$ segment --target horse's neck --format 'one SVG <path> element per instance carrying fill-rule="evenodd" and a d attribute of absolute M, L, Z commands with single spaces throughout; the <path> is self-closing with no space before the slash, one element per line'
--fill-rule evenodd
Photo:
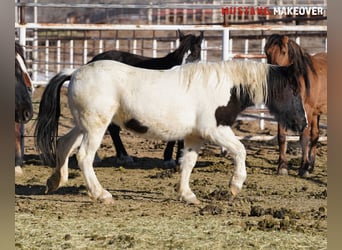
<path fill-rule="evenodd" d="M 178 50 L 176 50 L 172 52 L 167 55 L 166 55 L 164 60 L 169 61 L 167 62 L 172 63 L 175 64 L 171 66 L 181 65 L 183 61 L 183 59 L 185 52 L 182 52 Z"/>

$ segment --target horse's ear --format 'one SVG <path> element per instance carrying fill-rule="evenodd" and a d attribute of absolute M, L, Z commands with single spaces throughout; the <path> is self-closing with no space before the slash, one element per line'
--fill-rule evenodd
<path fill-rule="evenodd" d="M 180 40 L 184 38 L 184 35 L 178 28 L 177 32 L 178 30 L 178 36 Z"/>

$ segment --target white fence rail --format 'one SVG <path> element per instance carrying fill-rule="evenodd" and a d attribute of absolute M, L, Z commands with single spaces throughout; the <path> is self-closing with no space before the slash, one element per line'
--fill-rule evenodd
<path fill-rule="evenodd" d="M 129 25 L 103 24 L 44 24 L 34 23 L 20 24 L 16 23 L 17 38 L 20 44 L 25 46 L 34 84 L 45 84 L 56 73 L 62 69 L 77 67 L 89 61 L 93 56 L 106 50 L 117 49 L 153 57 L 163 56 L 173 50 L 178 46 L 176 31 L 180 30 L 193 33 L 204 31 L 204 40 L 202 46 L 202 60 L 206 61 L 221 60 L 228 60 L 234 58 L 264 60 L 263 49 L 267 36 L 273 33 L 285 33 L 291 35 L 300 43 L 306 39 L 307 47 L 311 53 L 322 51 L 327 51 L 327 27 L 323 25 L 247 25 L 224 27 L 220 25 Z"/>

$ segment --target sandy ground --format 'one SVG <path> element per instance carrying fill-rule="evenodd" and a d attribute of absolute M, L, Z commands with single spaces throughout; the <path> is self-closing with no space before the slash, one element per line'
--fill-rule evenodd
<path fill-rule="evenodd" d="M 247 180 L 242 191 L 232 204 L 228 204 L 228 183 L 234 166 L 230 156 L 222 158 L 219 147 L 207 143 L 203 148 L 191 178 L 190 186 L 202 203 L 196 206 L 177 201 L 175 188 L 179 177 L 178 169 L 168 168 L 163 165 L 162 157 L 165 143 L 161 141 L 149 141 L 136 136 L 126 131 L 122 131 L 122 139 L 129 153 L 136 161 L 132 164 L 124 165 L 117 161 L 114 148 L 109 135 L 105 135 L 98 153 L 101 159 L 94 169 L 103 186 L 113 194 L 115 205 L 105 205 L 91 201 L 86 193 L 84 179 L 73 157 L 70 162 L 70 171 L 69 182 L 54 194 L 44 195 L 46 181 L 53 169 L 42 164 L 35 149 L 32 137 L 26 137 L 24 175 L 15 179 L 15 249 L 283 249 L 327 249 L 327 141 L 319 142 L 315 171 L 306 179 L 297 176 L 301 152 L 298 142 L 288 142 L 288 153 L 290 169 L 288 176 L 277 176 L 276 171 L 278 157 L 276 140 L 266 141 L 243 141 L 247 151 Z M 266 122 L 266 130 L 260 130 L 257 121 L 238 121 L 233 129 L 237 135 L 276 135 L 276 124 Z M 61 133 L 69 129 L 72 121 L 63 97 Z M 34 120 L 26 126 L 27 135 L 33 135 Z M 34 100 L 38 102 L 43 89 L 41 86 L 35 93 Z M 326 136 L 326 130 L 322 129 L 321 134 Z M 324 116 L 321 123 L 326 124 Z"/>

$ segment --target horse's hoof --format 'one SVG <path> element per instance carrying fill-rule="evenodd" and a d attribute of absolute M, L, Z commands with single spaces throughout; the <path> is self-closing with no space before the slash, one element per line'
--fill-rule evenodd
<path fill-rule="evenodd" d="M 187 196 L 180 196 L 179 200 L 182 201 L 186 202 L 187 203 L 197 205 L 201 204 L 201 201 L 198 200 L 194 194 Z"/>
<path fill-rule="evenodd" d="M 114 199 L 111 197 L 108 198 L 100 199 L 100 202 L 106 205 L 110 205 L 114 204 Z"/>
<path fill-rule="evenodd" d="M 307 178 L 309 175 L 309 171 L 304 169 L 299 169 L 298 175 L 303 178 Z"/>
<path fill-rule="evenodd" d="M 233 198 L 241 191 L 241 188 L 234 184 L 230 183 L 230 185 L 229 185 L 231 193 Z"/>
<path fill-rule="evenodd" d="M 23 176 L 23 174 L 24 174 L 22 169 L 21 166 L 15 166 L 15 177 Z"/>
<path fill-rule="evenodd" d="M 59 180 L 57 180 L 58 178 L 54 175 L 53 175 L 47 180 L 45 194 L 49 194 L 57 190 L 59 186 Z"/>
<path fill-rule="evenodd" d="M 288 175 L 288 170 L 285 168 L 282 168 L 278 169 L 278 175 Z"/>

